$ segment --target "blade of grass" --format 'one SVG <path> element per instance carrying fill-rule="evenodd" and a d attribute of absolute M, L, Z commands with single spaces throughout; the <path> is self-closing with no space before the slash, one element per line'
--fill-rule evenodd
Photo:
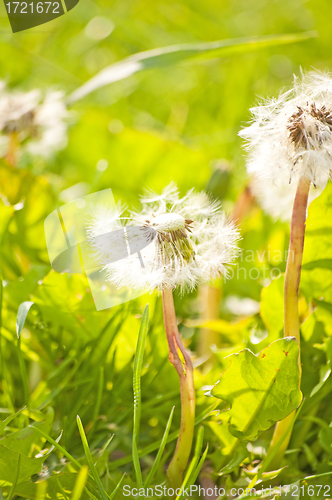
<path fill-rule="evenodd" d="M 203 443 L 204 433 L 204 428 L 205 427 L 201 426 L 198 431 L 197 436 L 193 459 L 192 459 L 181 487 L 181 491 L 177 497 L 176 496 L 176 500 L 180 500 L 184 496 L 183 493 L 191 476 L 195 469 L 199 461 L 202 447 Z"/>
<path fill-rule="evenodd" d="M 90 499 L 91 498 L 93 500 L 98 500 L 97 496 L 96 498 L 85 486 L 84 490 Z"/>
<path fill-rule="evenodd" d="M 78 475 L 75 484 L 73 492 L 71 496 L 71 500 L 78 500 L 80 499 L 84 489 L 88 476 L 88 468 L 87 466 L 83 466 Z"/>
<path fill-rule="evenodd" d="M 27 316 L 29 311 L 34 304 L 34 302 L 28 301 L 21 303 L 18 310 L 16 324 L 16 329 L 17 337 L 19 338 L 21 334 L 21 332 L 24 326 L 25 322 Z"/>
<path fill-rule="evenodd" d="M 25 410 L 26 407 L 24 407 L 12 415 L 8 416 L 3 422 L 0 422 L 0 437 L 4 433 L 6 426 L 17 416 L 24 410 Z"/>
<path fill-rule="evenodd" d="M 18 341 L 17 342 L 17 346 L 18 358 L 21 375 L 23 387 L 24 401 L 29 409 L 29 386 L 27 374 L 25 365 L 22 354 L 21 347 L 21 333 L 25 323 L 26 318 L 30 309 L 34 304 L 32 301 L 27 301 L 20 304 L 17 315 L 16 324 L 16 329 Z"/>
<path fill-rule="evenodd" d="M 187 487 L 189 487 L 194 484 L 199 474 L 206 459 L 207 453 L 208 453 L 209 445 L 207 445 L 201 458 L 196 468 L 190 477 L 187 484 Z"/>
<path fill-rule="evenodd" d="M 97 398 L 93 413 L 92 421 L 92 425 L 89 434 L 89 439 L 91 440 L 95 430 L 97 419 L 99 414 L 102 401 L 103 392 L 104 384 L 104 367 L 100 368 L 98 385 Z"/>
<path fill-rule="evenodd" d="M 195 422 L 195 426 L 201 422 L 209 415 L 220 405 L 221 401 L 219 400 L 214 403 L 208 408 L 201 413 L 201 414 L 196 417 Z M 132 462 L 132 456 L 128 456 L 114 461 L 109 463 L 109 469 L 112 470 L 116 469 L 121 466 L 125 465 Z M 160 446 L 162 440 L 160 440 L 155 443 L 149 445 L 139 451 L 139 457 L 147 455 L 157 450 Z M 169 435 L 167 440 L 167 444 L 175 440 L 179 436 L 179 431 L 175 431 Z"/>
<path fill-rule="evenodd" d="M 62 495 L 63 495 L 64 499 L 65 500 L 69 500 L 69 498 L 66 493 L 62 487 L 62 486 L 58 478 L 56 478 L 56 481 Z"/>
<path fill-rule="evenodd" d="M 187 59 L 200 58 L 211 58 L 241 54 L 277 45 L 287 44 L 302 41 L 312 37 L 317 36 L 315 32 L 302 32 L 304 33 L 291 34 L 273 35 L 222 40 L 204 43 L 181 44 L 159 48 L 135 54 L 119 62 L 104 69 L 80 87 L 69 96 L 68 103 L 71 104 L 98 89 L 111 83 L 122 80 L 138 72 L 149 69 L 171 66 Z"/>
<path fill-rule="evenodd" d="M 19 454 L 17 470 L 16 478 L 12 486 L 8 495 L 7 500 L 12 500 L 14 493 L 16 487 L 18 482 L 20 470 L 21 456 L 21 454 Z"/>
<path fill-rule="evenodd" d="M 57 441 L 52 438 L 42 430 L 38 427 L 31 425 L 31 427 L 32 427 L 38 431 L 41 435 L 61 453 L 73 464 L 78 468 L 78 470 L 82 469 L 83 466 L 71 455 L 67 452 L 65 448 L 60 445 Z M 91 477 L 93 479 L 92 474 Z"/>
<path fill-rule="evenodd" d="M 106 442 L 103 446 L 100 453 L 99 459 L 102 458 L 103 455 L 112 441 L 114 437 L 114 433 Z"/>
<path fill-rule="evenodd" d="M 303 479 L 308 480 L 313 479 L 325 476 L 332 475 L 332 471 L 327 472 L 323 473 L 307 476 Z"/>
<path fill-rule="evenodd" d="M 103 486 L 95 466 L 89 447 L 81 420 L 79 416 L 77 416 L 77 423 L 82 442 L 84 450 L 90 470 L 102 496 L 103 500 L 110 500 Z"/>
<path fill-rule="evenodd" d="M 113 491 L 109 496 L 110 500 L 114 500 L 113 499 L 115 496 L 123 481 L 126 474 L 125 472 L 119 481 L 117 485 Z"/>
<path fill-rule="evenodd" d="M 173 417 L 175 407 L 173 407 L 170 414 L 165 430 L 159 449 L 156 458 L 144 484 L 144 488 L 146 489 L 150 484 L 157 470 L 163 454 L 167 441 Z"/>
<path fill-rule="evenodd" d="M 132 446 L 132 455 L 138 488 L 143 488 L 143 483 L 138 451 L 139 433 L 141 414 L 141 375 L 148 327 L 149 317 L 149 307 L 147 303 L 142 316 L 137 343 L 136 351 L 134 360 L 133 379 L 134 407 L 133 429 Z"/>

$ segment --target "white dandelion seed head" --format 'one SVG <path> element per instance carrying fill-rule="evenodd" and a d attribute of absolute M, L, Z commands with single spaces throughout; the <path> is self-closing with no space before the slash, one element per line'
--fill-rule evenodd
<path fill-rule="evenodd" d="M 248 172 L 258 178 L 271 181 L 276 184 L 281 183 L 295 183 L 301 177 L 308 179 L 316 186 L 324 186 L 331 175 L 332 167 L 332 75 L 323 73 L 312 72 L 299 78 L 295 77 L 292 89 L 271 100 L 251 109 L 253 120 L 251 125 L 240 132 L 240 136 L 247 141 L 248 158 L 247 165 Z"/>
<path fill-rule="evenodd" d="M 0 155 L 3 156 L 6 152 L 8 147 L 10 135 L 15 134 L 19 143 L 21 148 L 26 150 L 33 154 L 47 156 L 54 151 L 65 147 L 67 142 L 67 121 L 69 114 L 64 102 L 64 94 L 58 91 L 54 92 L 49 92 L 43 97 L 39 90 L 33 90 L 29 92 L 11 91 L 7 90 L 5 84 L 2 80 L 0 83 L 0 120 L 1 148 Z"/>
<path fill-rule="evenodd" d="M 32 133 L 34 126 L 34 114 L 40 100 L 40 92 L 36 90 L 25 93 L 19 92 L 8 93 L 3 82 L 0 88 L 0 131 L 6 133 Z"/>
<path fill-rule="evenodd" d="M 60 91 L 56 91 L 47 93 L 42 103 L 37 107 L 34 121 L 35 126 L 38 130 L 38 135 L 35 140 L 32 140 L 29 145 L 29 151 L 33 154 L 44 156 L 48 156 L 51 152 L 65 148 L 67 144 L 67 124 L 70 114 L 64 102 L 64 93 Z"/>
<path fill-rule="evenodd" d="M 206 193 L 197 194 L 192 190 L 181 198 L 176 186 L 172 183 L 159 195 L 150 192 L 141 198 L 142 208 L 140 212 L 132 213 L 127 221 L 121 220 L 121 225 L 128 233 L 128 247 L 133 243 L 130 239 L 130 228 L 141 230 L 148 244 L 138 252 L 133 252 L 123 259 L 109 263 L 110 247 L 110 228 L 114 227 L 114 220 L 117 216 L 109 212 L 95 214 L 89 230 L 89 239 L 100 264 L 106 272 L 108 281 L 119 288 L 126 287 L 141 291 L 161 290 L 165 288 L 178 288 L 182 291 L 191 290 L 201 283 L 208 282 L 221 276 L 227 276 L 227 266 L 233 262 L 237 255 L 239 234 L 234 224 L 228 221 L 226 216 L 220 209 L 219 203 L 210 200 Z M 105 238 L 96 237 L 104 233 Z"/>

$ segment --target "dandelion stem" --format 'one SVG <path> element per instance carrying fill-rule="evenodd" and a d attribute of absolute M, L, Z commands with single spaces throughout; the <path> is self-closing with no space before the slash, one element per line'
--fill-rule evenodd
<path fill-rule="evenodd" d="M 294 202 L 291 223 L 291 230 L 289 248 L 285 277 L 284 292 L 284 337 L 290 336 L 295 337 L 300 347 L 300 331 L 298 305 L 298 293 L 300 281 L 305 233 L 305 225 L 307 208 L 310 185 L 310 181 L 304 178 L 300 178 Z M 295 411 L 283 420 L 277 423 L 273 437 L 270 445 L 269 454 L 275 448 L 289 427 L 295 416 Z M 291 436 L 292 426 L 270 465 L 271 469 L 278 468 L 286 450 Z M 300 356 L 299 358 L 299 368 L 301 372 Z"/>
<path fill-rule="evenodd" d="M 180 431 L 175 452 L 167 471 L 167 476 L 170 486 L 174 488 L 181 487 L 183 473 L 187 465 L 191 450 L 194 431 L 195 409 L 195 392 L 193 376 L 193 368 L 190 356 L 182 344 L 178 330 L 172 292 L 170 288 L 165 288 L 162 293 L 164 320 L 166 333 L 169 349 L 169 359 L 178 373 L 180 383 L 181 401 L 181 418 Z"/>
<path fill-rule="evenodd" d="M 233 213 L 231 214 L 231 218 L 235 223 L 239 223 L 248 213 L 248 212 L 252 207 L 254 203 L 255 199 L 251 189 L 250 184 L 247 184 L 244 189 L 239 195 L 236 201 L 233 209 Z"/>
<path fill-rule="evenodd" d="M 205 284 L 200 286 L 199 297 L 201 304 L 203 320 L 207 322 L 217 320 L 219 316 L 219 310 L 221 299 L 221 287 L 217 287 L 209 284 Z M 218 347 L 220 335 L 210 328 L 205 328 L 200 330 L 199 334 L 197 351 L 199 355 L 206 358 L 206 361 L 210 361 L 206 365 L 208 370 L 211 363 L 212 353 L 212 346 L 217 345 Z"/>
<path fill-rule="evenodd" d="M 15 167 L 17 163 L 18 140 L 17 134 L 16 132 L 13 132 L 9 134 L 9 141 L 8 150 L 6 154 L 5 159 L 10 166 Z"/>
<path fill-rule="evenodd" d="M 295 336 L 300 345 L 299 323 L 298 304 L 298 292 L 301 274 L 303 252 L 305 232 L 305 225 L 309 191 L 310 185 L 310 181 L 306 179 L 301 178 L 299 182 L 294 202 L 291 223 L 291 229 L 289 249 L 285 276 L 284 293 L 284 336 Z"/>

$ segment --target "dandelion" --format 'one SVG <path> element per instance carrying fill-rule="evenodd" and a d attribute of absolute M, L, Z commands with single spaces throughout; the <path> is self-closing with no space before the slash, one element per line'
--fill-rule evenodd
<path fill-rule="evenodd" d="M 295 77 L 293 88 L 276 98 L 266 102 L 259 106 L 251 109 L 253 116 L 253 123 L 247 128 L 241 131 L 240 135 L 248 141 L 247 146 L 249 153 L 247 168 L 249 173 L 260 179 L 269 179 L 275 182 L 297 182 L 300 178 L 311 182 L 315 186 L 324 186 L 331 176 L 332 166 L 332 79 L 330 75 L 315 72 L 305 75 L 300 79 Z"/>
<path fill-rule="evenodd" d="M 175 452 L 167 473 L 170 484 L 174 487 L 181 487 L 182 477 L 190 455 L 193 437 L 195 412 L 195 393 L 191 358 L 181 342 L 176 319 L 172 290 L 177 289 L 182 291 L 191 290 L 199 284 L 211 281 L 221 275 L 227 276 L 227 265 L 233 262 L 237 253 L 238 232 L 233 224 L 227 221 L 225 214 L 221 212 L 219 203 L 211 200 L 205 193 L 195 193 L 192 189 L 182 199 L 175 184 L 171 184 L 159 195 L 148 191 L 142 198 L 142 210 L 138 213 L 133 213 L 127 222 L 123 222 L 127 231 L 137 225 L 149 244 L 140 250 L 140 255 L 132 254 L 125 259 L 110 262 L 113 251 L 109 243 L 113 231 L 119 229 L 119 221 L 123 216 L 123 207 L 111 212 L 100 208 L 93 216 L 93 220 L 89 230 L 89 237 L 95 256 L 106 271 L 109 282 L 119 288 L 124 286 L 143 291 L 159 291 L 162 295 L 165 328 L 169 349 L 169 358 L 179 375 L 181 395 L 181 427 Z M 132 242 L 128 236 L 129 246 Z"/>
<path fill-rule="evenodd" d="M 331 75 L 314 72 L 295 79 L 293 88 L 279 97 L 252 109 L 254 122 L 239 134 L 247 140 L 249 155 L 246 169 L 266 191 L 263 199 L 270 197 L 270 201 L 275 203 L 278 211 L 289 199 L 293 198 L 289 249 L 285 275 L 284 294 L 284 337 L 294 336 L 300 345 L 300 337 L 298 305 L 298 294 L 301 272 L 305 232 L 305 224 L 311 183 L 315 187 L 324 188 L 332 173 L 332 80 Z M 288 445 L 294 420 L 294 414 L 277 424 L 270 449 L 271 454 L 275 449 L 275 457 L 271 467 L 278 467 Z M 274 196 L 282 192 L 278 190 L 284 190 L 283 196 Z"/>
<path fill-rule="evenodd" d="M 47 93 L 43 98 L 40 90 L 33 90 L 29 92 L 8 91 L 5 86 L 4 82 L 0 82 L 0 156 L 5 156 L 7 161 L 12 165 L 17 164 L 18 148 L 35 155 L 48 156 L 54 151 L 65 147 L 67 139 L 67 127 L 66 120 L 69 114 L 64 103 L 63 97 L 63 93 L 58 91 Z"/>

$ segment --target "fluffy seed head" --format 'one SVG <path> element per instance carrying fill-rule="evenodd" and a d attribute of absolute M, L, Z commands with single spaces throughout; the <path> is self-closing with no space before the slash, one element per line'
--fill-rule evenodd
<path fill-rule="evenodd" d="M 249 154 L 247 165 L 248 172 L 263 180 L 270 180 L 275 184 L 296 182 L 300 177 L 308 178 L 315 186 L 324 186 L 331 175 L 332 167 L 332 75 L 315 72 L 311 72 L 300 79 L 295 77 L 293 89 L 252 109 L 253 121 L 249 127 L 241 131 L 240 135 L 247 140 L 247 147 Z"/>
<path fill-rule="evenodd" d="M 228 222 L 225 214 L 221 212 L 219 203 L 211 201 L 205 193 L 195 193 L 192 189 L 182 199 L 175 184 L 169 184 L 160 195 L 151 192 L 142 197 L 142 208 L 140 212 L 132 213 L 125 225 L 129 248 L 138 248 L 137 239 L 137 232 L 133 231 L 137 240 L 132 239 L 130 230 L 137 227 L 148 243 L 138 251 L 130 252 L 126 258 L 110 263 L 110 225 L 116 230 L 119 226 L 119 218 L 108 212 L 94 214 L 89 231 L 89 239 L 94 251 L 94 256 L 107 272 L 109 282 L 119 288 L 123 286 L 144 291 L 161 290 L 166 287 L 179 288 L 183 291 L 192 289 L 197 285 L 227 274 L 227 265 L 232 263 L 237 254 L 238 232 L 232 223 Z"/>
<path fill-rule="evenodd" d="M 22 148 L 32 153 L 44 156 L 48 156 L 53 151 L 61 148 L 66 145 L 67 128 L 66 120 L 69 114 L 64 103 L 62 92 L 49 92 L 43 97 L 39 90 L 35 90 L 28 92 L 8 91 L 5 86 L 4 82 L 0 82 L 0 156 L 6 154 L 9 142 L 9 136 L 14 134 L 18 143 L 20 143 Z"/>

